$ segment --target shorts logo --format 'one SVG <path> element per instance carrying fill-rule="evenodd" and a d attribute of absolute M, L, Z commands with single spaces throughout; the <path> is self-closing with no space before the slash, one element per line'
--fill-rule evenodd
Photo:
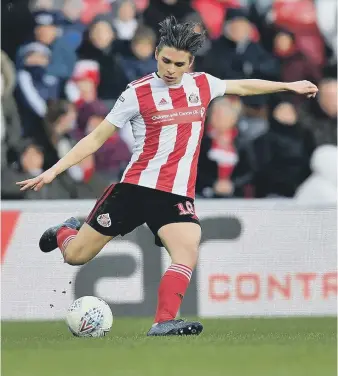
<path fill-rule="evenodd" d="M 126 101 L 125 100 L 125 99 L 122 95 L 117 99 L 120 100 L 122 102 Z"/>
<path fill-rule="evenodd" d="M 107 214 L 102 214 L 97 217 L 97 221 L 101 226 L 106 227 L 110 227 L 111 225 L 111 220 L 109 214 L 110 213 L 105 213 Z"/>
<path fill-rule="evenodd" d="M 189 102 L 192 103 L 198 103 L 199 99 L 198 95 L 194 93 L 193 93 L 191 94 L 190 94 L 189 98 Z"/>

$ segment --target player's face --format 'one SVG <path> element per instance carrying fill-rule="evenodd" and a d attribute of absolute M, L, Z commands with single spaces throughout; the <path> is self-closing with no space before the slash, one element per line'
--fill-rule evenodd
<path fill-rule="evenodd" d="M 175 84 L 180 83 L 183 74 L 189 71 L 190 68 L 193 63 L 193 59 L 188 52 L 175 49 L 175 48 L 164 46 L 159 52 L 156 48 L 155 56 L 158 63 L 158 75 L 164 80 L 166 84 L 170 86 Z"/>

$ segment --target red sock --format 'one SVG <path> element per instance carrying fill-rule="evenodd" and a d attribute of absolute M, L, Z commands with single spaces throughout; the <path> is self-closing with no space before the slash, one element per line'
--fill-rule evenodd
<path fill-rule="evenodd" d="M 66 227 L 61 227 L 57 232 L 57 243 L 59 248 L 60 248 L 62 255 L 64 255 L 65 250 L 70 241 L 74 239 L 76 236 L 78 232 L 77 230 Z"/>
<path fill-rule="evenodd" d="M 185 293 L 191 279 L 192 271 L 189 267 L 181 264 L 172 264 L 168 269 L 162 278 L 159 286 L 158 295 L 158 302 L 157 309 L 154 321 L 156 323 L 175 319 L 176 316 L 183 299 Z"/>

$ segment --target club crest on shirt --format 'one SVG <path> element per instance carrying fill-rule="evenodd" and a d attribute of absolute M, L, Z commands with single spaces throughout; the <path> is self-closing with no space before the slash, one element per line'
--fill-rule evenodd
<path fill-rule="evenodd" d="M 199 99 L 198 95 L 194 93 L 191 93 L 189 97 L 189 102 L 192 103 L 198 103 Z"/>
<path fill-rule="evenodd" d="M 110 213 L 105 213 L 107 214 L 102 214 L 97 217 L 97 222 L 103 227 L 110 227 L 111 225 L 111 220 L 109 214 Z"/>

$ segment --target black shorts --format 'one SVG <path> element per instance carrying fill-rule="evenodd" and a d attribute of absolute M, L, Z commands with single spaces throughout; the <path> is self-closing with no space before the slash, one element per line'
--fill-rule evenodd
<path fill-rule="evenodd" d="M 190 222 L 199 224 L 199 220 L 195 213 L 194 200 L 190 198 L 154 189 L 126 183 L 114 184 L 107 188 L 96 204 L 86 220 L 86 223 L 103 235 L 115 237 L 119 235 L 123 236 L 132 231 L 139 226 L 146 223 L 155 237 L 155 244 L 159 246 L 164 246 L 157 234 L 159 229 L 166 224 L 181 222 Z"/>

